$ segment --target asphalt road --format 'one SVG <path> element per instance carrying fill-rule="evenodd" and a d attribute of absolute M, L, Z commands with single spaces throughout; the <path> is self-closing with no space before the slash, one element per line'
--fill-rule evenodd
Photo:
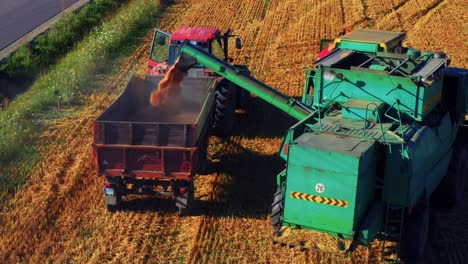
<path fill-rule="evenodd" d="M 0 0 L 0 51 L 32 30 L 56 15 L 69 6 L 78 1 L 79 0 Z"/>

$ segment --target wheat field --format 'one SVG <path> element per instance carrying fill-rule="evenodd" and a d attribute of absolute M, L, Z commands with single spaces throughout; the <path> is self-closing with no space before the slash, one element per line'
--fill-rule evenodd
<path fill-rule="evenodd" d="M 180 218 L 171 206 L 171 202 L 150 197 L 127 197 L 122 211 L 112 213 L 106 212 L 102 191 L 102 180 L 96 176 L 92 155 L 92 122 L 116 97 L 125 87 L 131 74 L 144 74 L 152 35 L 150 31 L 134 54 L 121 61 L 115 72 L 98 80 L 96 92 L 86 97 L 86 104 L 73 116 L 61 119 L 52 125 L 41 137 L 45 147 L 41 149 L 42 161 L 0 214 L 0 263 L 380 263 L 381 241 L 376 241 L 369 247 L 360 247 L 347 258 L 324 252 L 286 248 L 272 243 L 269 211 L 276 175 L 284 165 L 276 155 L 285 130 L 295 122 L 270 106 L 254 98 L 246 114 L 240 115 L 233 135 L 225 140 L 210 137 L 209 154 L 209 174 L 195 176 L 196 202 L 193 215 Z M 230 28 L 242 38 L 244 49 L 230 49 L 236 64 L 247 64 L 255 77 L 289 96 L 301 96 L 304 80 L 304 67 L 311 66 L 319 50 L 319 39 L 333 38 L 346 28 L 371 28 L 407 32 L 407 44 L 425 50 L 444 50 L 456 67 L 468 67 L 468 41 L 468 2 L 460 0 L 348 0 L 320 0 L 314 1 L 292 0 L 214 0 L 210 1 L 178 0 L 166 9 L 156 26 L 170 32 L 181 26 L 214 26 L 225 30 Z M 468 203 L 456 214 L 435 214 L 427 257 L 428 262 L 451 261 L 458 264 L 468 260 Z M 322 239 L 319 234 L 313 239 Z"/>

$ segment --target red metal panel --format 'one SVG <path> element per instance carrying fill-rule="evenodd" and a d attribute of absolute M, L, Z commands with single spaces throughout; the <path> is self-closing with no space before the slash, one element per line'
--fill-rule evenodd
<path fill-rule="evenodd" d="M 124 162 L 125 162 L 123 149 L 111 148 L 102 148 L 97 150 L 98 152 L 99 163 L 99 167 L 101 170 L 112 169 L 118 169 L 123 170 L 125 165 Z"/>
<path fill-rule="evenodd" d="M 205 27 L 181 27 L 172 34 L 170 38 L 170 41 L 177 40 L 181 41 L 186 40 L 192 40 L 199 41 L 208 42 L 208 40 L 214 38 L 217 34 L 221 34 L 219 30 L 215 28 Z"/>
<path fill-rule="evenodd" d="M 125 173 L 121 170 L 111 169 L 107 169 L 102 172 L 102 174 L 107 176 L 124 177 L 129 177 L 149 179 L 172 180 L 176 179 L 179 180 L 192 180 L 193 178 L 190 173 L 187 173 L 175 172 L 165 175 L 164 173 L 151 171 L 133 171 L 126 173 Z"/>
<path fill-rule="evenodd" d="M 101 175 L 124 177 L 139 177 L 153 179 L 174 179 L 189 180 L 194 173 L 196 173 L 195 169 L 198 161 L 197 147 L 193 147 L 189 148 L 181 147 L 129 145 L 117 145 L 93 144 L 96 165 Z"/>
<path fill-rule="evenodd" d="M 154 150 L 136 149 L 129 152 L 128 159 L 129 157 L 128 164 L 128 171 L 139 170 L 148 171 L 163 172 L 162 155 L 162 150 Z"/>

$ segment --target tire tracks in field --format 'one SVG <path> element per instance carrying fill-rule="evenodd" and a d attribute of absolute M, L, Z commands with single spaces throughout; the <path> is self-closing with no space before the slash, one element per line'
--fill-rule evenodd
<path fill-rule="evenodd" d="M 442 8 L 445 3 L 446 5 L 446 0 L 439 0 L 434 3 L 425 10 L 423 15 L 418 18 L 416 22 L 413 26 L 409 31 L 414 31 L 418 29 L 421 25 L 426 22 L 429 17 L 440 8 Z"/>
<path fill-rule="evenodd" d="M 230 209 L 230 205 L 225 202 L 225 198 L 229 195 L 225 187 L 228 176 L 223 174 L 219 167 L 210 184 L 209 201 L 213 203 L 212 207 L 208 209 L 207 214 L 202 216 L 194 238 L 187 263 L 191 264 L 202 263 L 225 263 L 226 255 L 222 254 L 222 246 L 220 247 L 222 240 L 218 233 L 218 225 L 220 225 L 220 216 L 222 215 L 229 214 Z M 219 153 L 230 153 L 227 155 L 232 155 L 239 152 L 239 148 L 242 138 L 241 136 L 231 136 L 228 142 L 221 142 L 223 146 Z"/>
<path fill-rule="evenodd" d="M 392 12 L 387 14 L 377 22 L 375 26 L 380 29 L 384 29 L 391 30 L 397 27 L 407 32 L 415 28 L 416 24 L 420 21 L 433 10 L 439 7 L 445 0 L 437 0 L 433 1 L 430 5 L 424 6 L 425 2 L 429 2 L 431 0 L 427 0 L 423 2 L 419 2 L 418 0 L 411 0 L 409 1 L 404 1 L 393 8 Z M 402 18 L 403 15 L 408 18 L 403 21 Z M 394 23 L 395 18 L 398 22 Z M 415 6 L 420 8 L 415 9 Z"/>
<path fill-rule="evenodd" d="M 216 242 L 215 244 L 217 232 L 216 223 L 216 211 L 221 210 L 218 201 L 217 189 L 221 184 L 221 176 L 217 173 L 211 183 L 209 195 L 209 201 L 214 202 L 215 206 L 208 209 L 211 211 L 206 213 L 208 214 L 202 216 L 198 227 L 193 240 L 192 247 L 189 252 L 188 257 L 187 263 L 193 264 L 198 263 L 209 263 L 208 257 L 212 256 L 212 252 L 216 250 Z M 220 263 L 218 262 L 212 262 L 215 263 Z"/>

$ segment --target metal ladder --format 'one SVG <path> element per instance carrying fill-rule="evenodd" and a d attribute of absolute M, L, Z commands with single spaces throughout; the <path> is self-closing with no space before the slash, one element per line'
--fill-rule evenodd
<path fill-rule="evenodd" d="M 388 203 L 387 206 L 385 223 L 384 236 L 384 240 L 382 244 L 381 259 L 382 262 L 389 262 L 394 263 L 401 262 L 401 259 L 399 258 L 401 237 L 403 232 L 403 227 L 405 212 L 405 207 L 397 206 Z M 396 245 L 387 245 L 389 238 L 397 243 Z"/>

